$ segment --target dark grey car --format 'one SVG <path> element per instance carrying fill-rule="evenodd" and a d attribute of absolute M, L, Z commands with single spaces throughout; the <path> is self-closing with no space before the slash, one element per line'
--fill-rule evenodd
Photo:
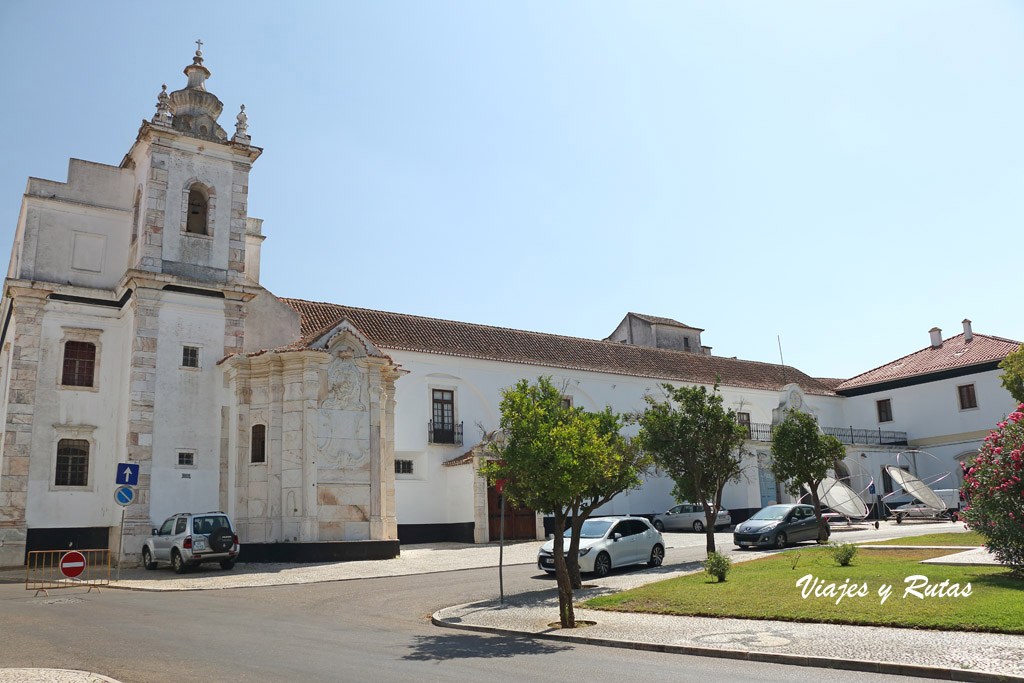
<path fill-rule="evenodd" d="M 812 506 L 800 504 L 781 504 L 765 507 L 756 513 L 743 523 L 737 525 L 734 531 L 734 544 L 741 548 L 760 546 L 781 548 L 791 543 L 810 540 L 816 541 L 818 536 L 817 523 Z"/>

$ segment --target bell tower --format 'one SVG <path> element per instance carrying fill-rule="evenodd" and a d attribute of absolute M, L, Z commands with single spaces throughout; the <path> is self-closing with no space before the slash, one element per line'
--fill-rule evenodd
<path fill-rule="evenodd" d="M 205 66 L 200 40 L 191 63 L 183 69 L 188 81 L 183 88 L 168 93 L 166 84 L 158 96 L 155 116 L 142 124 L 136 141 L 121 165 L 135 170 L 137 190 L 127 268 L 159 273 L 204 283 L 242 284 L 245 280 L 248 178 L 251 167 L 263 150 L 252 145 L 243 104 L 237 117 L 235 136 L 230 137 L 217 121 L 225 106 L 205 85 L 212 72 Z"/>

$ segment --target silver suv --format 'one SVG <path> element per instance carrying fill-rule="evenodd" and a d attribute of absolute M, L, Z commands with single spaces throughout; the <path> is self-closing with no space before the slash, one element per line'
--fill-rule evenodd
<path fill-rule="evenodd" d="M 239 551 L 238 538 L 234 527 L 227 514 L 219 511 L 200 513 L 178 513 L 168 518 L 159 529 L 153 528 L 153 535 L 146 539 L 142 552 L 142 564 L 147 570 L 155 569 L 159 562 L 169 562 L 172 568 L 180 574 L 204 562 L 218 561 L 223 569 L 229 570 L 234 567 Z"/>

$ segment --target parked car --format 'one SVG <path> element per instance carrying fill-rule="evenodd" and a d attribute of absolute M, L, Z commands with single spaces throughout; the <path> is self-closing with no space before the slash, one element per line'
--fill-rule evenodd
<path fill-rule="evenodd" d="M 661 565 L 664 559 L 665 547 L 661 534 L 645 518 L 628 518 L 604 517 L 585 520 L 581 529 L 579 552 L 580 572 L 592 573 L 599 577 L 607 575 L 612 568 L 644 562 L 653 567 Z M 549 573 L 555 572 L 553 553 L 554 539 L 546 542 L 538 551 L 538 567 Z M 567 553 L 571 530 L 566 530 L 563 538 L 564 548 Z"/>
<path fill-rule="evenodd" d="M 240 548 L 234 526 L 227 514 L 219 511 L 201 513 L 178 513 L 166 519 L 159 529 L 153 528 L 153 535 L 147 538 L 142 549 L 142 565 L 148 570 L 155 569 L 160 562 L 167 562 L 179 574 L 204 562 L 219 562 L 222 569 L 229 570 L 234 567 Z"/>
<path fill-rule="evenodd" d="M 676 506 L 663 513 L 654 516 L 653 525 L 659 531 L 685 531 L 692 530 L 702 534 L 705 530 L 706 519 L 702 505 L 685 503 Z M 730 513 L 726 510 L 720 510 L 715 524 L 716 529 L 731 525 L 732 521 Z"/>
<path fill-rule="evenodd" d="M 782 548 L 791 543 L 809 540 L 816 540 L 818 536 L 817 522 L 813 506 L 801 504 L 781 504 L 768 506 L 758 511 L 747 520 L 737 525 L 733 535 L 735 545 L 741 548 L 764 546 Z"/>

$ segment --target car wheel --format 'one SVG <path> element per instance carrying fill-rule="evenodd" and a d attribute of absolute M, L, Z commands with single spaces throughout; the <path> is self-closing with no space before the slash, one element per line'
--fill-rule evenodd
<path fill-rule="evenodd" d="M 775 547 L 779 549 L 784 548 L 787 544 L 787 537 L 785 532 L 779 532 L 776 537 L 775 542 Z"/>
<path fill-rule="evenodd" d="M 699 520 L 693 522 L 693 530 L 698 533 L 703 533 L 705 529 L 704 523 Z"/>
<path fill-rule="evenodd" d="M 231 570 L 235 566 L 236 560 L 232 559 L 233 560 L 224 560 L 220 562 L 220 567 L 224 570 Z"/>
<path fill-rule="evenodd" d="M 649 567 L 656 567 L 661 566 L 664 560 L 665 551 L 661 545 L 656 544 L 652 549 L 650 557 L 647 563 Z"/>
<path fill-rule="evenodd" d="M 157 563 L 153 561 L 151 555 L 150 550 L 146 547 L 144 547 L 142 553 L 142 561 L 143 567 L 147 570 L 152 570 L 157 567 Z"/>
<path fill-rule="evenodd" d="M 611 562 L 610 557 L 607 552 L 602 552 L 595 558 L 593 574 L 599 578 L 607 576 L 611 569 Z"/>
<path fill-rule="evenodd" d="M 653 523 L 654 528 L 659 532 L 663 532 L 665 527 L 664 528 L 664 523 L 660 520 L 655 520 Z"/>
<path fill-rule="evenodd" d="M 209 543 L 214 552 L 226 552 L 230 550 L 234 544 L 233 535 L 230 529 L 222 527 L 209 534 Z"/>
<path fill-rule="evenodd" d="M 171 558 L 171 566 L 174 571 L 179 574 L 184 574 L 187 570 L 187 566 L 180 554 L 177 550 L 173 550 Z"/>

